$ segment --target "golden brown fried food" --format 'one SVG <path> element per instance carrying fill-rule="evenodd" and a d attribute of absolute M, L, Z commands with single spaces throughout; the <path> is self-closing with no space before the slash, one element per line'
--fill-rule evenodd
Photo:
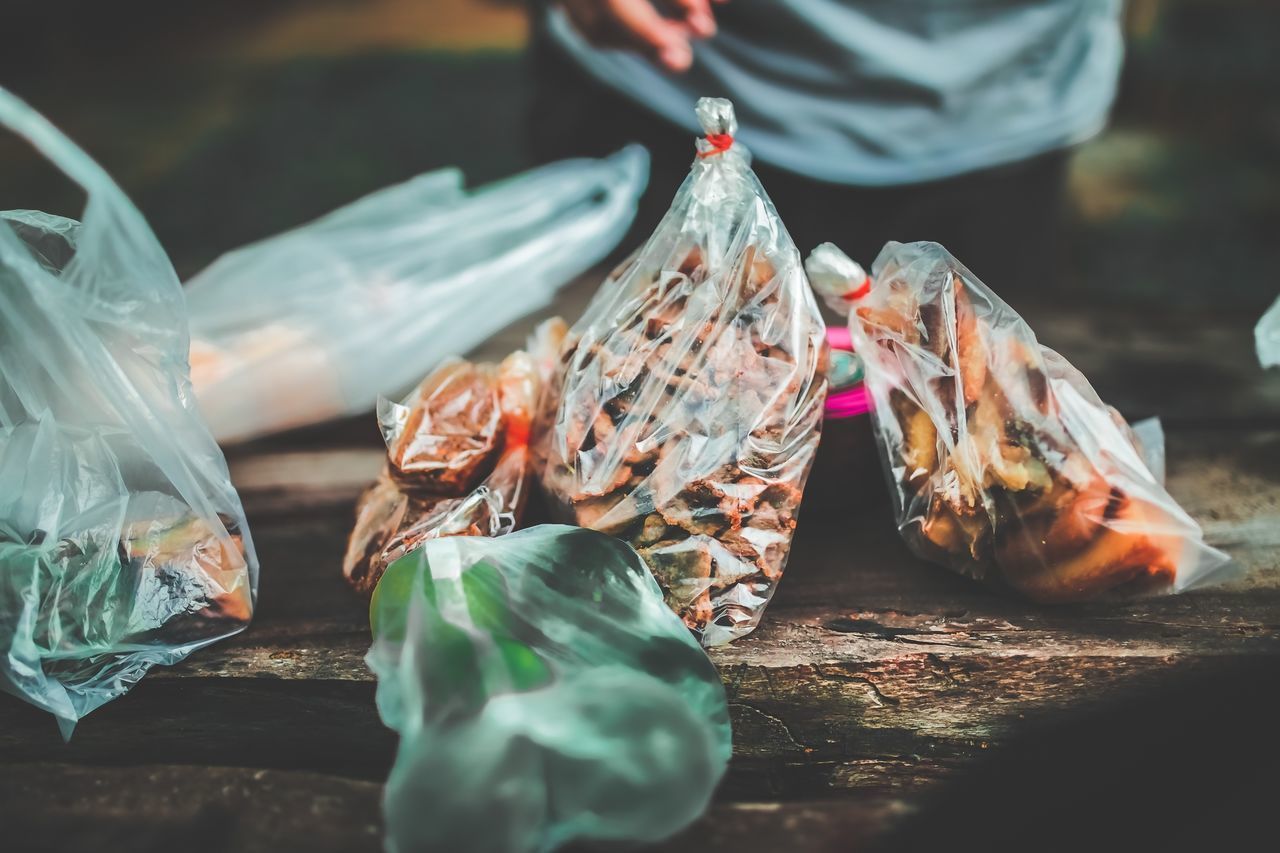
<path fill-rule="evenodd" d="M 1057 354 L 1041 348 L 1024 322 L 940 246 L 923 244 L 888 245 L 876 265 L 876 280 L 869 294 L 856 302 L 852 316 L 854 339 L 867 364 L 867 382 L 877 403 L 876 417 L 891 471 L 901 491 L 899 526 L 919 552 L 971 575 L 1001 581 L 1038 602 L 1071 602 L 1166 589 L 1181 581 L 1179 573 L 1206 572 L 1223 564 L 1226 558 L 1204 545 L 1198 528 L 1169 497 L 1146 466 L 1133 433 L 1115 411 L 1099 401 L 1085 379 Z M 823 287 L 840 298 L 840 289 L 824 279 Z M 819 272 L 830 272 L 831 264 L 823 260 Z"/>

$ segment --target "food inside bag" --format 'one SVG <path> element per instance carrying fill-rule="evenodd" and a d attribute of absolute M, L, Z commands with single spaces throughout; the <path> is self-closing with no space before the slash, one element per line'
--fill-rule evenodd
<path fill-rule="evenodd" d="M 732 138 L 737 126 L 728 100 L 703 98 L 696 109 L 707 136 L 699 142 L 692 170 L 653 236 L 606 280 L 582 319 L 570 330 L 537 435 L 543 485 L 559 518 L 622 537 L 636 548 L 657 577 L 672 607 L 709 646 L 744 635 L 755 627 L 783 572 L 806 479 L 817 446 L 827 385 L 824 327 L 795 248 L 749 164 L 746 152 Z"/>
<path fill-rule="evenodd" d="M 195 408 L 187 378 L 187 327 L 182 291 L 169 261 L 140 214 L 103 170 L 29 107 L 0 88 L 0 123 L 22 136 L 85 190 L 87 201 L 81 222 L 28 210 L 0 212 L 0 534 L 0 687 L 54 714 L 66 736 L 85 714 L 127 691 L 152 665 L 175 663 L 197 648 L 242 630 L 253 614 L 258 566 L 238 496 L 231 485 L 223 456 Z"/>
<path fill-rule="evenodd" d="M 507 324 L 548 304 L 558 289 L 605 256 L 626 233 L 647 180 L 648 158 L 644 149 L 634 145 L 602 160 L 570 160 L 546 166 L 474 191 L 463 191 L 461 174 L 455 170 L 433 172 L 369 196 L 312 223 L 224 255 L 186 284 L 192 324 L 192 379 L 199 403 L 217 439 L 224 443 L 372 410 L 380 396 L 402 394 L 447 356 L 467 351 Z"/>
<path fill-rule="evenodd" d="M 357 503 L 356 520 L 344 560 L 344 575 L 355 589 L 369 595 L 388 565 L 429 539 L 455 535 L 499 536 L 511 532 L 519 521 L 527 498 L 529 458 L 528 440 L 534 407 L 565 333 L 564 321 L 554 318 L 540 325 L 527 351 L 514 352 L 498 365 L 451 359 L 429 374 L 402 404 L 380 401 L 379 420 L 388 456 L 383 472 Z"/>
<path fill-rule="evenodd" d="M 381 717 L 401 738 L 384 799 L 388 851 L 548 851 L 575 839 L 656 842 L 686 826 L 704 811 L 730 757 L 732 740 L 725 691 L 714 667 L 678 619 L 665 606 L 658 587 L 633 549 L 608 536 L 579 528 L 542 525 L 496 539 L 464 536 L 434 539 L 390 566 L 373 595 L 370 612 L 374 641 L 366 660 L 378 679 L 377 700 Z"/>
<path fill-rule="evenodd" d="M 859 287 L 835 246 L 819 247 L 806 265 L 812 282 L 835 304 L 852 305 L 851 332 L 866 366 L 866 384 L 873 397 L 876 425 L 896 503 L 899 529 L 916 553 L 969 575 L 1005 584 L 1035 601 L 1050 603 L 1186 589 L 1218 578 L 1229 562 L 1225 555 L 1205 544 L 1199 527 L 1171 498 L 1147 461 L 1148 452 L 1119 414 L 1100 400 L 1085 378 L 1058 354 L 1040 345 L 1026 322 L 944 249 L 935 243 L 887 244 L 874 265 L 872 286 L 850 302 L 844 298 Z"/>

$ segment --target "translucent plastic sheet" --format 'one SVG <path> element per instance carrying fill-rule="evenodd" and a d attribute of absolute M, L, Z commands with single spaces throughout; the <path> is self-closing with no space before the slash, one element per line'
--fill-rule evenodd
<path fill-rule="evenodd" d="M 1185 589 L 1220 578 L 1229 562 L 1225 555 L 1205 544 L 1199 527 L 1171 498 L 1147 461 L 1162 467 L 1163 449 L 1158 430 L 1145 426 L 1146 448 L 1115 410 L 1101 402 L 1085 378 L 1055 352 L 1039 345 L 1029 326 L 942 247 L 934 243 L 888 244 L 875 263 L 869 293 L 852 301 L 851 333 L 866 365 L 866 382 L 874 398 L 876 422 L 903 536 L 916 553 L 969 575 L 1003 584 L 1038 602 L 1065 602 Z M 834 268 L 819 255 L 808 267 L 817 282 Z"/>
<path fill-rule="evenodd" d="M 604 160 L 565 160 L 471 192 L 462 190 L 462 175 L 454 170 L 437 171 L 369 196 L 312 223 L 224 255 L 186 284 L 192 324 L 191 375 L 200 404 L 218 441 L 233 441 L 373 409 L 380 395 L 400 395 L 447 356 L 465 352 L 505 325 L 548 304 L 557 289 L 604 257 L 625 234 L 647 180 L 648 158 L 643 148 L 629 147 Z"/>
<path fill-rule="evenodd" d="M 1255 342 L 1260 363 L 1264 367 L 1280 366 L 1280 298 L 1266 311 L 1255 328 Z"/>
<path fill-rule="evenodd" d="M 672 606 L 707 645 L 722 644 L 755 628 L 785 568 L 805 481 L 817 446 L 826 391 L 824 327 L 794 246 L 748 162 L 747 153 L 731 138 L 736 128 L 730 103 L 720 99 L 701 99 L 697 112 L 705 130 L 691 172 L 653 236 L 605 281 L 583 318 L 570 331 L 536 444 L 543 464 L 543 485 L 559 518 L 621 537 L 634 546 L 653 571 Z"/>
<path fill-rule="evenodd" d="M 344 561 L 344 576 L 359 592 L 371 593 L 387 565 L 432 538 L 455 535 L 497 536 L 511 532 L 519 522 L 527 497 L 530 459 L 528 443 L 534 407 L 564 335 L 564 322 L 555 317 L 541 325 L 526 351 L 515 352 L 497 366 L 451 358 L 426 377 L 403 403 L 379 402 L 379 421 L 389 453 L 387 463 L 377 481 L 361 497 Z"/>
<path fill-rule="evenodd" d="M 31 109 L 0 88 L 0 123 L 25 138 L 86 192 L 82 223 L 29 210 L 0 212 L 0 652 L 0 687 L 54 714 L 67 737 L 80 717 L 128 690 L 152 665 L 175 663 L 193 650 L 243 629 L 253 612 L 258 564 L 222 454 L 196 411 L 187 378 L 187 324 L 182 292 L 172 266 L 139 212 L 100 167 Z"/>
<path fill-rule="evenodd" d="M 366 661 L 378 677 L 378 705 L 383 721 L 402 736 L 384 800 L 388 851 L 544 851 L 575 839 L 655 842 L 681 829 L 703 812 L 731 754 L 731 734 L 724 688 L 715 669 L 682 624 L 663 604 L 661 593 L 634 550 L 608 536 L 577 528 L 543 525 L 499 538 L 455 537 L 432 540 L 390 567 L 375 591 L 370 613 L 375 641 Z"/>

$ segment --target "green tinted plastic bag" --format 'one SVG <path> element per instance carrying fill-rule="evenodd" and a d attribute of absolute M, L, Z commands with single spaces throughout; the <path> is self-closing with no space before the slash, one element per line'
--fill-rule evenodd
<path fill-rule="evenodd" d="M 0 88 L 0 124 L 23 137 L 86 192 L 81 222 L 30 210 L 0 211 L 0 688 L 55 714 L 66 736 L 81 717 L 131 688 L 153 665 L 175 663 L 197 648 L 242 630 L 253 614 L 258 566 L 239 499 L 232 487 L 224 458 L 196 409 L 187 377 L 187 315 L 182 290 L 169 260 L 140 213 L 101 168 L 26 104 Z"/>
<path fill-rule="evenodd" d="M 451 537 L 432 541 L 391 565 L 376 588 L 370 611 L 375 642 L 366 660 L 378 677 L 378 706 L 384 722 L 402 735 L 385 802 L 388 851 L 456 850 L 547 851 L 573 839 L 657 841 L 681 829 L 703 812 L 731 754 L 731 735 L 723 686 L 712 664 L 682 623 L 665 605 L 660 590 L 637 554 L 624 543 L 591 530 L 542 525 L 499 538 Z"/>

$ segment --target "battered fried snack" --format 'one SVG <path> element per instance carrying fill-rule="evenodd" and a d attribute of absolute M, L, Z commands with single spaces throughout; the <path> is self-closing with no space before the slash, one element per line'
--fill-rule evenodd
<path fill-rule="evenodd" d="M 454 359 L 434 370 L 403 403 L 380 405 L 379 419 L 388 450 L 387 464 L 375 483 L 360 498 L 344 561 L 344 576 L 359 593 L 370 594 L 388 565 L 429 539 L 453 535 L 500 536 L 516 528 L 527 497 L 528 444 L 531 419 L 551 353 L 558 348 L 566 326 L 557 318 L 542 325 L 530 347 L 531 353 L 515 352 L 497 366 Z"/>
<path fill-rule="evenodd" d="M 1198 525 L 1177 506 L 1145 463 L 1142 448 L 1118 412 L 1102 403 L 1082 375 L 1055 353 L 1040 346 L 1024 321 L 938 244 L 888 244 L 875 264 L 875 283 L 868 294 L 853 301 L 852 333 L 867 366 L 867 383 L 876 402 L 876 419 L 891 481 L 897 490 L 899 529 L 916 552 L 973 576 L 1004 583 L 1036 602 L 1057 603 L 1182 589 L 1200 582 L 1226 562 L 1226 556 L 1204 545 Z M 817 287 L 829 296 L 841 296 L 831 280 L 838 263 L 829 244 L 815 251 L 807 267 Z"/>
<path fill-rule="evenodd" d="M 657 578 L 669 604 L 706 645 L 725 642 L 753 630 L 783 573 L 804 485 L 817 445 L 825 396 L 825 330 L 802 273 L 798 254 L 733 139 L 732 109 L 728 102 L 702 99 L 698 112 L 707 131 L 691 174 L 655 235 L 605 281 L 588 311 L 569 334 L 538 433 L 539 468 L 552 511 L 565 520 L 621 537 L 635 547 Z"/>

